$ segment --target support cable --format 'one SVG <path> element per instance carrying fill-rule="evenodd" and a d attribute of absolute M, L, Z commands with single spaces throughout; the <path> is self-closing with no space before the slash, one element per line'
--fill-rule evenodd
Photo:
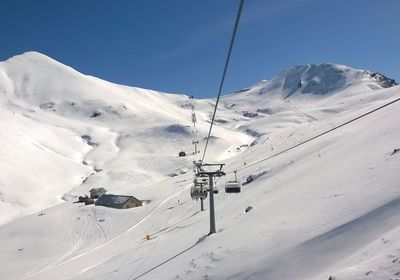
<path fill-rule="evenodd" d="M 217 98 L 213 113 L 213 114 L 209 130 L 205 146 L 202 158 L 202 162 L 204 162 L 205 157 L 211 133 L 214 122 L 215 116 L 223 86 L 226 74 L 230 59 L 234 41 L 235 39 L 238 26 L 243 6 L 244 0 L 240 0 L 239 6 L 233 31 L 229 47 L 223 72 L 220 84 Z"/>
<path fill-rule="evenodd" d="M 318 138 L 333 131 L 353 122 L 362 118 L 377 111 L 382 109 L 399 101 L 400 101 L 400 97 L 396 99 L 391 101 L 385 104 L 365 113 L 348 121 L 328 130 L 310 138 L 292 146 L 282 151 L 262 159 L 252 163 L 240 168 L 235 169 L 235 171 L 239 171 L 259 164 L 270 159 L 280 155 L 289 151 L 302 145 Z M 226 172 L 230 172 L 232 171 L 228 171 Z"/>

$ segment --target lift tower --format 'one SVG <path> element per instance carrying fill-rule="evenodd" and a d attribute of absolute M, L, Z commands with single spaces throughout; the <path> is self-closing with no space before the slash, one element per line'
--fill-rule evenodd
<path fill-rule="evenodd" d="M 209 185 L 209 189 L 208 189 L 210 196 L 210 230 L 209 235 L 216 233 L 215 219 L 214 200 L 214 177 L 220 177 L 225 175 L 226 174 L 222 170 L 225 164 L 203 164 L 200 160 L 199 162 L 195 162 L 196 170 L 196 177 L 208 177 Z"/>

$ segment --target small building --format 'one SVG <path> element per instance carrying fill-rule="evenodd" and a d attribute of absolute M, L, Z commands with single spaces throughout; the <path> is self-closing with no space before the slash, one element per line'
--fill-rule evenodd
<path fill-rule="evenodd" d="M 182 152 L 179 152 L 179 157 L 183 157 L 187 155 L 186 154 L 184 151 L 180 151 Z"/>
<path fill-rule="evenodd" d="M 142 206 L 142 202 L 134 197 L 132 196 L 119 195 L 107 194 L 103 194 L 95 203 L 96 206 L 102 206 L 119 209 L 126 209 L 135 207 Z"/>
<path fill-rule="evenodd" d="M 99 198 L 100 197 L 105 194 L 107 193 L 106 189 L 102 188 L 94 188 L 89 191 L 90 193 L 90 198 L 95 199 Z"/>

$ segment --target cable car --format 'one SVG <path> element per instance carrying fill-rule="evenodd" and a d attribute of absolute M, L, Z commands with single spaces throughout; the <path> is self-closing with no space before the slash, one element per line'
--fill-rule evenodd
<path fill-rule="evenodd" d="M 241 191 L 241 185 L 239 181 L 237 179 L 237 171 L 234 171 L 235 175 L 235 180 L 232 180 L 228 181 L 225 185 L 225 193 L 240 193 Z"/>

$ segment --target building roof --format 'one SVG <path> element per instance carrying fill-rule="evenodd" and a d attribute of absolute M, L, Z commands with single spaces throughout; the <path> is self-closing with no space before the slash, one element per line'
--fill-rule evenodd
<path fill-rule="evenodd" d="M 131 198 L 135 198 L 133 199 L 137 200 L 136 198 L 132 196 L 116 195 L 108 194 L 104 194 L 106 195 L 103 195 L 97 200 L 95 204 L 101 206 L 103 206 L 115 208 L 120 208 Z"/>
<path fill-rule="evenodd" d="M 96 191 L 98 192 L 101 191 L 105 192 L 107 190 L 105 189 L 101 187 L 102 188 L 94 188 L 89 191 L 89 192 Z"/>

